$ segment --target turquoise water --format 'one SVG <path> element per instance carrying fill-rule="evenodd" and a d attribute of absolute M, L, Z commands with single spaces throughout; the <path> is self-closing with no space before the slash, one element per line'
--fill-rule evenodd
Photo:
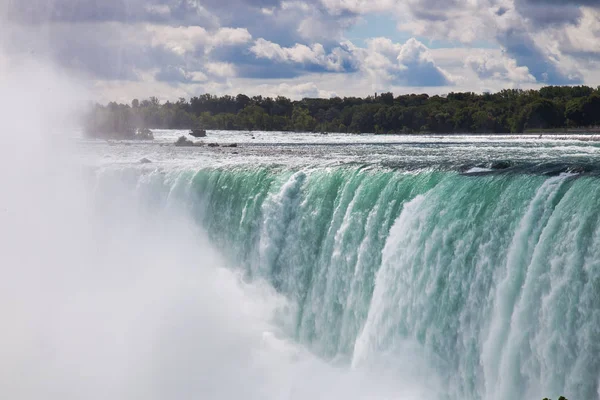
<path fill-rule="evenodd" d="M 527 174 L 523 173 L 471 175 L 429 169 L 410 171 L 382 167 L 353 165 L 300 167 L 238 165 L 164 172 L 159 169 L 105 170 L 99 182 L 126 178 L 144 204 L 154 207 L 184 207 L 209 236 L 212 242 L 249 281 L 265 280 L 290 300 L 288 336 L 333 364 L 357 369 L 384 359 L 406 363 L 407 348 L 419 354 L 441 379 L 446 399 L 533 399 L 564 394 L 573 399 L 598 399 L 600 368 L 600 230 L 598 207 L 600 203 L 600 180 L 592 176 Z"/>

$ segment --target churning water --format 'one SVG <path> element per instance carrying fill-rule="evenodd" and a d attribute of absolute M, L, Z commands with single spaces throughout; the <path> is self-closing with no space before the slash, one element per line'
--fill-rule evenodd
<path fill-rule="evenodd" d="M 246 133 L 212 132 L 206 141 L 242 143 L 239 148 L 177 148 L 155 144 L 83 142 L 79 147 L 88 160 L 96 156 L 89 178 L 94 182 L 94 201 L 104 207 L 128 200 L 127 210 L 144 210 L 151 226 L 140 237 L 165 233 L 153 222 L 166 210 L 174 210 L 208 238 L 205 244 L 222 257 L 221 264 L 247 287 L 270 293 L 259 319 L 270 327 L 261 332 L 261 343 L 269 342 L 269 355 L 276 354 L 276 377 L 246 366 L 229 377 L 232 385 L 241 380 L 262 391 L 263 398 L 344 398 L 534 399 L 562 394 L 577 399 L 598 399 L 600 311 L 600 180 L 596 175 L 600 152 L 594 142 L 582 142 L 572 138 L 551 139 L 495 137 L 386 137 L 388 144 L 381 144 L 381 137 L 362 136 L 356 145 L 349 136 L 326 137 L 278 134 L 278 142 L 245 140 Z M 185 395 L 229 399 L 229 384 L 217 390 L 198 380 Z M 213 307 L 216 313 L 231 300 L 225 290 L 210 305 L 199 299 L 199 307 Z M 240 355 L 215 353 L 210 368 L 221 368 Z M 211 324 L 176 309 L 172 310 L 183 317 L 182 327 Z M 253 323 L 231 321 L 240 335 L 252 335 Z M 194 242 L 185 253 L 201 267 L 204 251 L 194 250 Z M 191 366 L 206 368 L 205 348 L 199 350 Z M 231 306 L 236 313 L 254 300 L 237 298 Z M 155 253 L 161 244 L 151 243 L 135 251 Z M 136 162 L 142 155 L 155 162 L 143 165 Z M 175 362 L 174 370 L 191 368 Z"/>

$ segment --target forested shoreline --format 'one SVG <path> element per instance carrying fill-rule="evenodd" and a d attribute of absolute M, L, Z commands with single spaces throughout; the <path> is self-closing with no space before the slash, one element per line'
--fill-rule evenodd
<path fill-rule="evenodd" d="M 258 96 L 251 97 L 241 94 L 234 96 L 217 96 L 206 94 L 188 100 L 181 98 L 176 102 L 161 103 L 156 97 L 140 101 L 136 99 L 129 104 L 110 103 L 106 105 L 95 104 L 85 116 L 84 124 L 86 133 L 93 137 L 135 138 L 137 132 L 144 128 L 167 129 L 203 129 L 367 133 L 521 133 L 526 131 L 581 129 L 600 126 L 600 89 L 583 86 L 550 86 L 535 90 L 506 89 L 496 93 L 450 93 L 446 95 L 408 94 L 395 97 L 393 93 L 383 93 L 363 98 L 353 97 L 323 99 L 319 98 L 307 98 L 295 101 L 280 96 L 275 98 Z"/>

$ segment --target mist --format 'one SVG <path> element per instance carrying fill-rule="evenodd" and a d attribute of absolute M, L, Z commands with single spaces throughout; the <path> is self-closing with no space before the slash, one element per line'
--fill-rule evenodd
<path fill-rule="evenodd" d="M 162 204 L 155 204 L 114 172 L 114 179 L 100 179 L 101 170 L 78 153 L 77 117 L 90 98 L 85 82 L 76 81 L 43 60 L 24 58 L 1 58 L 0 108 L 7 112 L 3 119 L 0 161 L 3 188 L 0 200 L 0 271 L 0 313 L 4 325 L 0 333 L 0 397 L 9 399 L 234 399 L 423 398 L 434 394 L 431 375 L 408 366 L 391 368 L 389 364 L 352 369 L 323 361 L 292 340 L 292 305 L 264 281 L 246 282 L 212 245 L 175 193 Z M 163 172 L 152 167 L 135 169 L 139 181 Z"/>

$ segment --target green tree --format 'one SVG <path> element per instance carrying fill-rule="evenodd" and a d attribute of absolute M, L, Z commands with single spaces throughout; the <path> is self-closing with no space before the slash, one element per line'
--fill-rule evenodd
<path fill-rule="evenodd" d="M 238 125 L 244 127 L 249 130 L 270 130 L 270 118 L 268 114 L 258 105 L 250 104 L 238 113 Z"/>
<path fill-rule="evenodd" d="M 202 94 L 188 100 L 181 98 L 174 102 L 167 101 L 162 104 L 156 96 L 141 100 L 135 99 L 129 104 L 110 103 L 91 107 L 86 114 L 85 125 L 88 134 L 98 137 L 122 137 L 129 138 L 137 128 L 167 128 L 186 129 L 199 126 L 209 129 L 253 129 L 311 131 L 315 130 L 389 133 L 394 132 L 414 133 L 426 131 L 441 132 L 521 132 L 527 129 L 548 129 L 600 125 L 600 90 L 584 86 L 549 86 L 536 90 L 507 89 L 496 93 L 450 93 L 446 96 L 419 94 L 405 94 L 394 98 L 390 91 L 377 96 L 304 99 L 296 101 L 281 96 L 274 98 L 259 96 L 249 97 L 243 94 L 219 96 Z"/>
<path fill-rule="evenodd" d="M 294 130 L 299 132 L 302 131 L 308 131 L 312 132 L 316 126 L 316 121 L 309 113 L 307 109 L 299 107 L 294 107 L 292 114 L 292 126 Z"/>
<path fill-rule="evenodd" d="M 564 126 L 564 111 L 553 101 L 545 99 L 540 99 L 528 105 L 524 110 L 522 114 L 524 129 L 540 129 L 555 128 L 560 126 Z"/>

